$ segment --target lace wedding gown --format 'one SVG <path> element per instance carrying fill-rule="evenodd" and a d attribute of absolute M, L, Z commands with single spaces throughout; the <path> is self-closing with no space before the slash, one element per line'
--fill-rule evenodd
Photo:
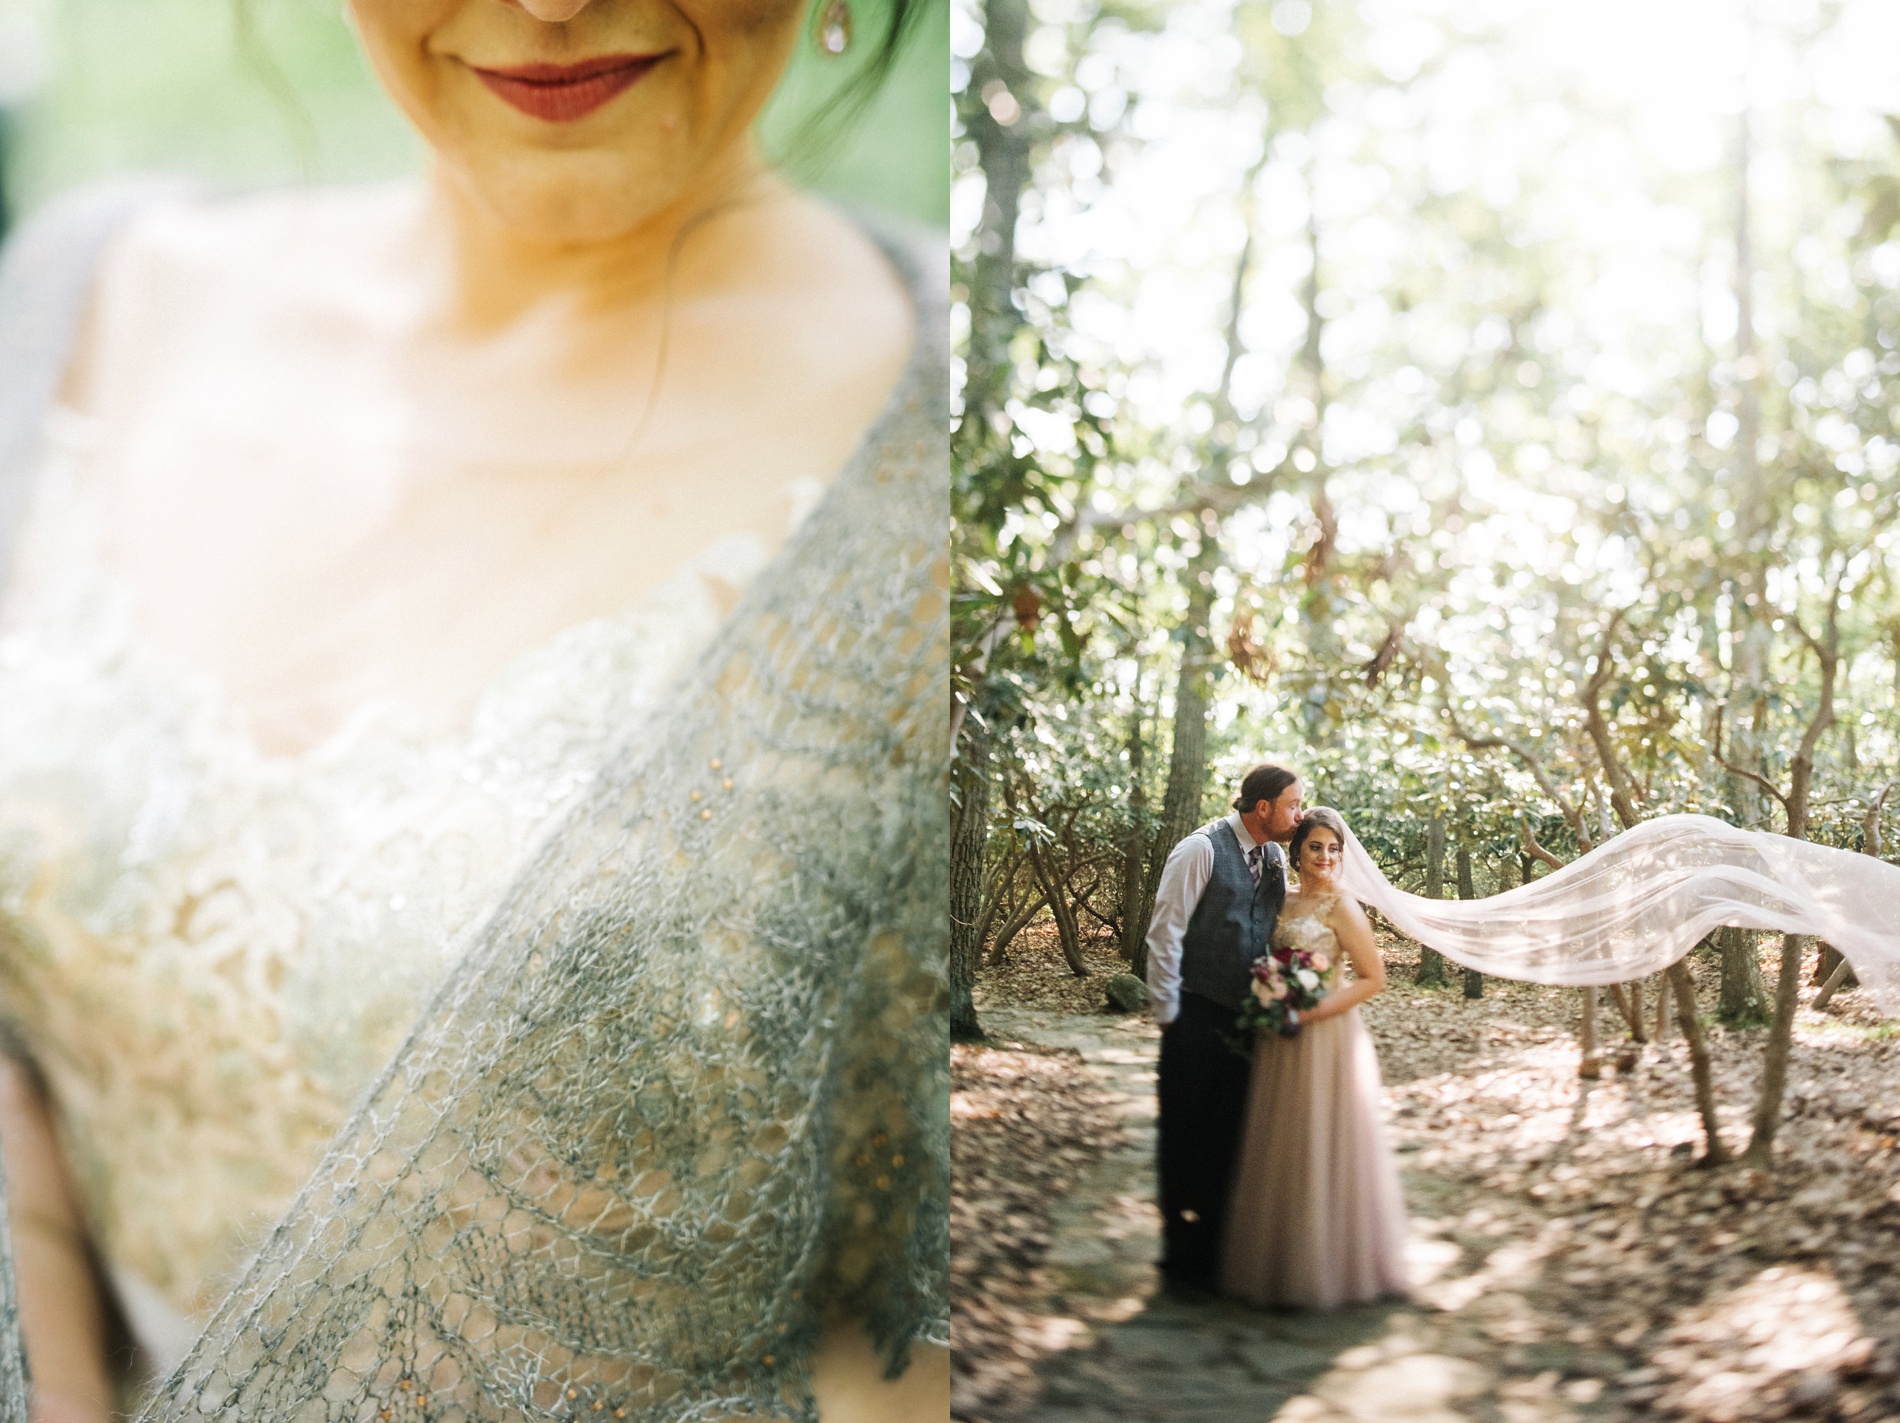
<path fill-rule="evenodd" d="M 1265 1035 L 1257 1042 L 1223 1261 L 1222 1292 L 1259 1306 L 1330 1308 L 1404 1292 L 1405 1207 L 1396 1165 L 1384 1139 L 1380 1118 L 1381 1079 L 1374 1046 L 1356 1006 L 1343 1014 L 1305 1025 L 1294 1038 Z M 1331 993 L 1343 970 L 1336 934 L 1324 921 L 1337 899 L 1331 896 L 1301 906 L 1298 915 L 1278 920 L 1273 946 L 1323 952 L 1331 960 L 1322 985 Z"/>
<path fill-rule="evenodd" d="M 514 1418 L 556 1407 L 654 1421 L 739 1416 L 813 1418 L 807 1364 L 826 1315 L 857 1318 L 895 1371 L 913 1339 L 947 1344 L 947 1095 L 942 948 L 942 316 L 936 255 L 891 244 L 919 308 L 918 350 L 877 426 L 786 551 L 728 536 L 623 614 L 577 626 L 505 667 L 460 735 L 423 737 L 369 709 L 308 753 L 264 755 L 218 688 L 142 643 L 124 589 L 101 555 L 87 421 L 58 409 L 35 431 L 36 464 L 0 607 L 0 1008 L 47 1082 L 92 1235 L 135 1335 L 170 1376 L 148 1416 L 235 1419 Z M 739 585 L 771 568 L 723 618 L 702 573 Z"/>
<path fill-rule="evenodd" d="M 534 849 L 574 804 L 628 713 L 650 705 L 717 630 L 721 615 L 703 573 L 743 585 L 769 554 L 754 536 L 727 537 L 621 616 L 587 623 L 514 660 L 484 693 L 464 735 L 422 741 L 366 708 L 336 735 L 298 756 L 266 756 L 213 683 L 169 663 L 139 640 L 128 593 L 102 562 L 89 481 L 89 422 L 55 410 L 0 629 L 0 993 L 51 1091 L 89 1226 L 134 1331 L 164 1371 L 174 1366 L 420 1013 L 426 998 Z"/>

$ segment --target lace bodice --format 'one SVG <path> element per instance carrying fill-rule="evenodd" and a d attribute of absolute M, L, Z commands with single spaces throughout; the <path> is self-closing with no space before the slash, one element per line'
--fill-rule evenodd
<path fill-rule="evenodd" d="M 98 555 L 87 422 L 56 410 L 0 620 L 0 984 L 6 1013 L 49 1078 L 86 1211 L 138 1332 L 161 1354 L 178 1354 L 291 1199 L 362 1092 L 400 1043 L 428 993 L 548 831 L 591 781 L 615 728 L 664 688 L 715 633 L 721 613 L 701 574 L 743 585 L 770 552 L 752 536 L 725 538 L 623 615 L 585 623 L 509 664 L 486 691 L 462 735 L 422 741 L 370 707 L 321 745 L 293 757 L 263 755 L 217 686 L 142 645 L 128 594 Z"/>
<path fill-rule="evenodd" d="M 1323 953 L 1329 965 L 1321 974 L 1322 991 L 1329 993 L 1338 987 L 1342 970 L 1342 957 L 1335 931 L 1325 922 L 1337 904 L 1339 896 L 1335 894 L 1303 901 L 1293 913 L 1283 910 L 1277 921 L 1272 938 L 1273 948 Z"/>

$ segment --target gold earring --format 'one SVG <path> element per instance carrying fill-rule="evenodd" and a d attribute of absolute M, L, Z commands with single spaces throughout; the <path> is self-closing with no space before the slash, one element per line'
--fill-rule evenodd
<path fill-rule="evenodd" d="M 847 0 L 828 0 L 820 14 L 817 32 L 818 47 L 825 54 L 836 57 L 846 53 L 852 38 L 852 20 Z"/>

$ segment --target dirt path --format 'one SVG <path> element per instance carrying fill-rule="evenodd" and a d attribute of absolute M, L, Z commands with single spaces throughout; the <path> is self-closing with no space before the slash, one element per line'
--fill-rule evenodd
<path fill-rule="evenodd" d="M 1047 1205 L 1047 1244 L 1038 1267 L 1045 1294 L 1029 1344 L 1018 1344 L 1024 1385 L 959 1416 L 991 1423 L 1345 1423 L 1676 1419 L 1736 1423 L 1792 1417 L 1900 1423 L 1900 1283 L 1886 1265 L 1900 1249 L 1900 1053 L 1876 1023 L 1802 1013 L 1781 1157 L 1774 1174 L 1689 1170 L 1699 1135 L 1681 1043 L 1648 1044 L 1632 1070 L 1581 1083 L 1571 1029 L 1575 1004 L 1555 991 L 1498 982 L 1480 1003 L 1402 983 L 1366 1009 L 1386 1071 L 1389 1132 L 1402 1167 L 1412 1225 L 1413 1300 L 1400 1305 L 1322 1314 L 1269 1314 L 1218 1303 L 1187 1305 L 1157 1295 L 1153 1163 L 1155 1031 L 1140 1018 L 987 1005 L 983 1023 L 997 1044 L 1036 1044 L 1075 1066 L 1119 1130 L 1074 1173 L 1071 1188 Z M 1716 1035 L 1714 1046 L 1731 1147 L 1744 1141 L 1760 1034 Z"/>
<path fill-rule="evenodd" d="M 1153 1204 L 1155 1031 L 1142 1019 L 993 1009 L 985 1021 L 991 1037 L 1075 1050 L 1098 1090 L 1117 1104 L 1125 1138 L 1080 1176 L 1073 1193 L 1056 1207 L 1046 1265 L 1071 1315 L 1069 1344 L 1039 1370 L 1043 1395 L 1033 1407 L 1007 1416 L 1035 1423 L 1094 1423 L 1098 1420 L 1165 1420 L 1169 1423 L 1251 1423 L 1261 1419 L 1425 1422 L 1502 1415 L 1481 1404 L 1499 1401 L 1500 1379 L 1475 1356 L 1486 1352 L 1420 1309 L 1401 1306 L 1306 1314 L 1270 1314 L 1215 1302 L 1187 1305 L 1156 1294 L 1159 1218 Z M 1534 1400 L 1519 1389 L 1512 1422 L 1573 1417 L 1574 1411 L 1553 1396 Z"/>

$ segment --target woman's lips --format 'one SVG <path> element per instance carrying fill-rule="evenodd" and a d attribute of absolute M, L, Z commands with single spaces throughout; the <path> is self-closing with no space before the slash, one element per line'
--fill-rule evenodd
<path fill-rule="evenodd" d="M 569 65 L 537 64 L 499 68 L 469 65 L 479 79 L 496 95 L 516 109 L 544 121 L 560 123 L 576 121 L 594 111 L 632 85 L 665 56 L 661 54 L 640 55 L 625 54 L 605 56 Z"/>

